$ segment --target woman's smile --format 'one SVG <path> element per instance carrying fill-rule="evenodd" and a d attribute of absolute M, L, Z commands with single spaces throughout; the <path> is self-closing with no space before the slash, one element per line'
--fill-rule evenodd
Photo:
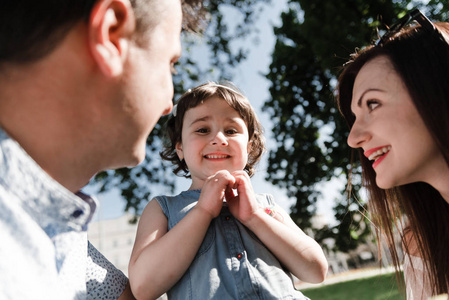
<path fill-rule="evenodd" d="M 366 151 L 364 154 L 370 161 L 373 161 L 373 165 L 372 163 L 373 168 L 374 168 L 382 162 L 387 155 L 391 149 L 391 146 L 383 146 L 379 147 L 376 147 Z"/>

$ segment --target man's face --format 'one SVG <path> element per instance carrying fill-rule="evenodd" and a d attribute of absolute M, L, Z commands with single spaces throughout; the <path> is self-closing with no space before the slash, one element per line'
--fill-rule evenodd
<path fill-rule="evenodd" d="M 157 2 L 157 22 L 146 34 L 146 42 L 138 44 L 134 42 L 130 48 L 129 59 L 125 67 L 125 73 L 121 83 L 123 87 L 123 95 L 117 108 L 120 115 L 115 126 L 119 126 L 121 139 L 128 145 L 121 144 L 125 151 L 132 154 L 131 161 L 127 162 L 128 166 L 136 165 L 144 159 L 146 142 L 148 136 L 161 116 L 170 112 L 172 108 L 173 88 L 172 75 L 173 65 L 181 55 L 181 47 L 180 36 L 182 20 L 181 0 L 166 0 Z"/>

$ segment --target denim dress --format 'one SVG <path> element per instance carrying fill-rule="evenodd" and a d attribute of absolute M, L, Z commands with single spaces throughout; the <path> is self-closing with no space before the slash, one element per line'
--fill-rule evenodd
<path fill-rule="evenodd" d="M 212 220 L 204 239 L 194 259 L 189 268 L 183 276 L 167 293 L 169 299 L 191 300 L 217 299 L 221 300 L 232 299 L 309 299 L 294 288 L 291 275 L 253 233 L 232 216 L 225 202 L 219 216 Z M 173 197 L 165 196 L 160 196 L 156 198 L 168 220 L 168 230 L 170 230 L 197 204 L 201 190 L 190 190 Z M 272 196 L 267 194 L 259 194 L 255 197 L 263 208 L 274 204 Z"/>

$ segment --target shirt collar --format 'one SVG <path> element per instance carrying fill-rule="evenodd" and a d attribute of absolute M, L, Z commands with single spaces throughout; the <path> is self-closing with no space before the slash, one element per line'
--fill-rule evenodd
<path fill-rule="evenodd" d="M 62 226 L 67 226 L 79 230 L 86 227 L 87 223 L 92 219 L 96 205 L 96 200 L 83 193 L 74 194 L 61 185 L 48 175 L 24 150 L 16 141 L 11 138 L 0 128 L 0 185 L 4 185 L 10 193 L 20 200 L 19 204 L 43 229 L 58 223 Z"/>

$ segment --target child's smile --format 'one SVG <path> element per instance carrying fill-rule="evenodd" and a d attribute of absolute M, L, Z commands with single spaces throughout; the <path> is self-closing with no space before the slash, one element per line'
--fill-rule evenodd
<path fill-rule="evenodd" d="M 211 153 L 213 154 L 208 154 L 204 156 L 206 159 L 215 160 L 223 160 L 231 157 L 230 156 L 230 155 L 218 153 Z"/>
<path fill-rule="evenodd" d="M 249 139 L 247 125 L 238 112 L 228 105 L 226 101 L 218 97 L 212 97 L 201 104 L 186 111 L 183 122 L 182 137 L 182 143 L 177 145 L 176 149 L 180 160 L 184 159 L 192 177 L 192 188 L 201 188 L 206 178 L 221 170 L 227 170 L 231 172 L 239 170 L 243 170 L 247 163 L 248 157 Z"/>

